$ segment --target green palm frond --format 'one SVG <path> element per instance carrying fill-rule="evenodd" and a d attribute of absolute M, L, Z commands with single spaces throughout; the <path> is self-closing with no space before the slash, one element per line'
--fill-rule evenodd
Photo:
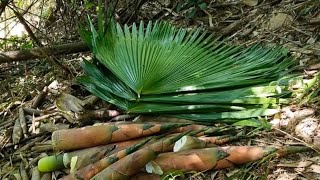
<path fill-rule="evenodd" d="M 102 99 L 116 105 L 129 113 L 155 113 L 172 114 L 176 116 L 197 120 L 250 118 L 269 114 L 275 110 L 269 109 L 274 104 L 289 102 L 281 96 L 288 93 L 285 86 L 268 85 L 287 74 L 294 62 L 281 47 L 267 48 L 257 45 L 248 48 L 230 45 L 213 37 L 200 29 L 190 32 L 183 28 L 177 28 L 165 22 L 149 22 L 146 26 L 142 21 L 138 26 L 134 24 L 129 28 L 126 24 L 123 28 L 112 20 L 108 22 L 108 26 L 104 29 L 101 17 L 100 18 L 97 31 L 90 20 L 88 30 L 81 26 L 81 35 L 99 62 L 105 68 L 99 68 L 99 65 L 84 61 L 82 65 L 87 75 L 77 79 L 80 83 L 91 92 Z"/>

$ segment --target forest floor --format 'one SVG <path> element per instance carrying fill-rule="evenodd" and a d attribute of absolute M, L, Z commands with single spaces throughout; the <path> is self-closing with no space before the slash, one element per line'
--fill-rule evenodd
<path fill-rule="evenodd" d="M 210 32 L 223 37 L 230 43 L 248 46 L 259 43 L 269 46 L 280 45 L 288 49 L 300 65 L 297 71 L 306 79 L 311 79 L 320 70 L 320 1 L 271 0 L 260 3 L 256 0 L 230 1 L 205 1 L 208 6 L 204 9 L 196 5 L 194 10 L 186 9 L 176 12 L 169 8 L 169 1 L 161 0 L 144 3 L 137 13 L 137 20 L 166 20 L 176 25 L 190 28 L 197 27 L 202 27 Z M 25 62 L 0 64 L 0 166 L 0 179 L 10 178 L 20 167 L 22 161 L 29 173 L 37 161 L 40 153 L 51 152 L 43 148 L 46 143 L 50 142 L 50 133 L 43 132 L 39 133 L 37 126 L 42 123 L 62 123 L 68 128 L 76 127 L 58 113 L 54 113 L 55 108 L 55 101 L 61 92 L 71 94 L 79 98 L 86 97 L 88 93 L 75 84 L 74 77 L 83 73 L 79 65 L 81 57 L 91 56 L 88 52 L 80 54 L 58 57 L 61 62 L 71 69 L 74 74 L 67 77 L 63 71 L 44 60 L 32 60 Z M 230 169 L 191 174 L 189 179 L 265 179 L 276 180 L 311 179 L 320 179 L 320 127 L 319 112 L 320 98 L 318 96 L 306 102 L 298 101 L 282 108 L 281 113 L 269 118 L 273 126 L 271 130 L 264 130 L 255 137 L 234 142 L 228 145 L 271 145 L 275 146 L 294 145 L 305 145 L 318 149 L 318 151 L 296 154 L 262 163 L 258 166 L 251 164 Z M 20 107 L 29 108 L 37 108 L 46 113 L 39 115 L 24 114 L 27 121 L 27 133 L 15 144 L 13 143 L 16 120 L 19 116 Z M 35 101 L 45 88 L 40 104 L 35 105 Z M 110 107 L 99 101 L 98 107 Z"/>

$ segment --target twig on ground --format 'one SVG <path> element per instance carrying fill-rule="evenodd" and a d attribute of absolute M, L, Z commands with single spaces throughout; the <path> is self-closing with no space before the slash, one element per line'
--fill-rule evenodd
<path fill-rule="evenodd" d="M 44 115 L 39 117 L 33 118 L 33 122 L 37 122 L 51 117 L 59 115 L 59 112 L 52 112 L 52 113 Z"/>
<path fill-rule="evenodd" d="M 286 135 L 292 139 L 296 140 L 302 143 L 307 147 L 308 147 L 312 149 L 319 154 L 320 154 L 320 151 L 313 147 L 313 146 L 302 140 L 293 136 L 290 134 L 280 129 L 276 128 L 273 128 L 276 130 Z"/>

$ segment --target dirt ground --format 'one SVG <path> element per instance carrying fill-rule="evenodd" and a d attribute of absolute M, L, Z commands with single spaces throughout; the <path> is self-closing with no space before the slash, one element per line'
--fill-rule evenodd
<path fill-rule="evenodd" d="M 320 1 L 314 0 L 303 1 L 287 0 L 275 0 L 269 1 L 247 0 L 238 1 L 234 0 L 226 1 L 212 0 L 200 1 L 206 4 L 206 9 L 196 5 L 190 8 L 181 9 L 178 13 L 174 8 L 175 2 L 167 0 L 145 2 L 138 11 L 130 16 L 121 17 L 121 9 L 119 9 L 117 18 L 124 22 L 128 22 L 144 20 L 166 20 L 178 26 L 190 28 L 201 27 L 225 39 L 231 43 L 248 46 L 259 43 L 268 46 L 274 46 L 279 45 L 287 48 L 300 64 L 296 71 L 303 75 L 305 79 L 310 79 L 320 70 Z M 47 152 L 46 146 L 50 141 L 50 133 L 43 132 L 39 133 L 35 127 L 40 123 L 57 122 L 64 124 L 69 128 L 75 127 L 58 114 L 51 113 L 55 106 L 55 101 L 59 92 L 68 93 L 80 98 L 90 95 L 73 82 L 74 77 L 83 73 L 79 65 L 81 57 L 89 56 L 90 53 L 68 55 L 57 58 L 74 72 L 73 76 L 67 76 L 57 67 L 45 60 L 33 60 L 22 62 L 0 64 L 0 162 L 0 179 L 11 179 L 12 175 L 26 168 L 29 174 L 41 155 Z M 297 154 L 242 166 L 231 169 L 198 173 L 191 173 L 185 178 L 192 179 L 268 179 L 273 180 L 320 179 L 320 158 L 319 154 L 320 146 L 319 96 L 305 103 L 296 102 L 287 107 L 283 107 L 282 113 L 270 118 L 274 128 L 269 131 L 263 131 L 253 138 L 245 139 L 232 143 L 234 145 L 271 145 L 275 146 L 292 145 L 304 145 L 312 147 L 316 151 Z M 22 138 L 19 143 L 14 144 L 13 139 L 15 128 L 15 121 L 18 117 L 20 107 L 32 107 L 37 96 L 42 93 L 44 86 L 49 88 L 38 109 L 49 113 L 39 116 L 26 115 L 27 123 L 27 131 L 32 133 Z M 99 101 L 98 106 L 109 107 Z M 58 177 L 60 173 L 53 175 Z M 21 168 L 21 163 L 25 165 Z"/>

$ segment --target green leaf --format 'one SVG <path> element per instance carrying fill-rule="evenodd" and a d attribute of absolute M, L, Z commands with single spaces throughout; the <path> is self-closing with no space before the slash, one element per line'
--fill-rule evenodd
<path fill-rule="evenodd" d="M 188 10 L 186 14 L 186 18 L 189 20 L 194 18 L 196 14 L 197 10 L 195 7 L 192 7 L 192 8 Z"/>
<path fill-rule="evenodd" d="M 178 114 L 174 116 L 177 117 L 186 119 L 189 119 L 197 121 L 212 121 L 224 119 L 244 119 L 262 116 L 268 116 L 273 115 L 279 111 L 275 109 L 269 109 L 261 108 L 259 109 L 252 109 L 240 111 L 227 112 L 217 113 L 208 113 L 188 114 Z"/>
<path fill-rule="evenodd" d="M 92 7 L 96 5 L 93 4 L 95 3 L 89 2 L 85 4 L 85 8 L 84 9 L 88 10 Z"/>
<path fill-rule="evenodd" d="M 234 110 L 246 110 L 246 108 L 244 107 L 236 106 L 222 105 L 202 104 L 197 104 L 181 105 L 154 103 L 135 103 L 128 106 L 128 113 L 183 113 L 204 112 L 208 111 L 215 112 L 219 112 L 229 110 L 229 111 Z"/>
<path fill-rule="evenodd" d="M 104 20 L 101 11 L 98 15 L 98 31 L 94 27 L 92 22 L 88 19 L 89 27 L 81 27 L 80 32 L 81 36 L 91 49 L 98 63 L 92 63 L 84 61 L 82 65 L 87 75 L 79 78 L 79 82 L 89 91 L 102 99 L 123 109 L 130 113 L 161 113 L 199 121 L 231 121 L 255 117 L 272 115 L 276 110 L 267 108 L 276 105 L 289 103 L 289 99 L 283 99 L 290 94 L 286 87 L 290 78 L 282 78 L 290 72 L 295 62 L 281 47 L 267 48 L 260 45 L 255 45 L 247 48 L 228 44 L 215 38 L 212 34 L 208 34 L 201 29 L 196 29 L 192 31 L 182 28 L 177 28 L 165 22 L 144 23 L 121 26 L 112 20 Z"/>
<path fill-rule="evenodd" d="M 261 127 L 261 122 L 259 120 L 255 119 L 250 119 L 248 120 L 242 120 L 237 122 L 232 125 L 237 126 L 238 126 L 245 127 L 243 126 L 256 127 Z"/>
<path fill-rule="evenodd" d="M 207 4 L 203 2 L 204 3 L 199 4 L 198 7 L 203 10 L 206 9 L 207 9 Z"/>
<path fill-rule="evenodd" d="M 129 100 L 134 100 L 136 96 L 135 95 L 131 90 L 116 77 L 111 74 L 107 75 L 106 75 L 98 69 L 91 63 L 85 60 L 84 60 L 81 65 L 86 73 L 93 79 L 93 83 L 94 83 L 98 82 L 97 86 L 98 86 L 107 91 L 122 98 Z"/>
<path fill-rule="evenodd" d="M 204 92 L 196 93 L 198 92 L 190 93 L 178 93 L 167 95 L 157 95 L 141 96 L 140 102 L 150 102 L 175 103 L 179 104 L 188 103 L 199 103 L 222 104 L 269 104 L 280 103 L 284 104 L 288 103 L 288 100 L 284 99 L 272 98 L 278 95 L 277 89 L 280 88 L 282 92 L 286 92 L 285 87 L 275 86 L 258 86 L 256 87 L 249 87 L 237 89 L 221 91 Z"/>
<path fill-rule="evenodd" d="M 108 102 L 112 104 L 116 104 L 119 107 L 127 111 L 128 103 L 127 101 L 109 93 L 99 86 L 99 82 L 94 83 L 92 82 L 96 82 L 89 76 L 82 76 L 77 79 L 77 81 L 83 85 L 87 90 L 103 100 Z"/>
<path fill-rule="evenodd" d="M 176 7 L 176 11 L 179 13 L 182 9 L 183 3 L 181 2 L 179 2 Z"/>

